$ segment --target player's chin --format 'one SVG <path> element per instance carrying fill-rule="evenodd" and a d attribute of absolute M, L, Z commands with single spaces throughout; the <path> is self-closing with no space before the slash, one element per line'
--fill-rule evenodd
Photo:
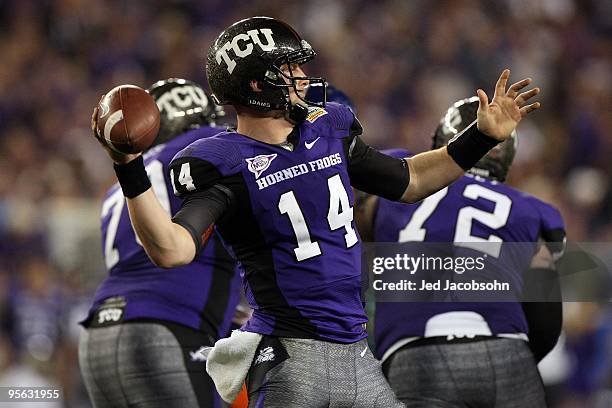
<path fill-rule="evenodd" d="M 292 94 L 290 99 L 292 104 L 295 105 L 299 105 L 303 106 L 308 107 L 308 105 L 305 101 L 304 99 L 305 95 L 303 94 L 299 95 L 301 96 L 299 98 L 296 94 Z"/>
<path fill-rule="evenodd" d="M 294 91 L 292 96 L 296 99 L 304 99 L 306 96 L 306 92 L 307 92 L 306 88 L 304 89 L 298 89 L 295 91 Z"/>

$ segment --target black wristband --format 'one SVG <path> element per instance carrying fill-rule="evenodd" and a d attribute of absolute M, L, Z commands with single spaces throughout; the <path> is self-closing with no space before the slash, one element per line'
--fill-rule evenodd
<path fill-rule="evenodd" d="M 460 133 L 448 142 L 447 149 L 448 153 L 459 166 L 466 171 L 470 169 L 486 154 L 500 142 L 480 132 L 475 122 L 470 125 L 461 133 Z"/>
<path fill-rule="evenodd" d="M 140 156 L 126 164 L 114 164 L 114 168 L 117 178 L 122 189 L 123 193 L 126 198 L 133 198 L 145 192 L 152 186 L 145 169 L 143 157 L 141 154 Z"/>

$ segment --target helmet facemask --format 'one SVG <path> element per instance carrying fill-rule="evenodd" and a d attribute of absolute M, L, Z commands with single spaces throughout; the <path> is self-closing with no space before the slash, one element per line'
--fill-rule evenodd
<path fill-rule="evenodd" d="M 306 97 L 308 87 L 314 84 L 323 87 L 324 96 L 327 85 L 325 78 L 310 76 L 295 76 L 292 68 L 292 64 L 302 65 L 310 61 L 316 56 L 315 52 L 306 41 L 302 41 L 302 48 L 281 54 L 274 58 L 269 65 L 264 77 L 264 83 L 268 86 L 281 90 L 284 96 L 285 102 L 284 110 L 286 119 L 293 123 L 299 123 L 303 121 L 307 115 L 309 106 L 325 108 L 326 100 L 317 101 L 311 100 Z M 308 85 L 303 91 L 303 97 L 299 92 L 298 83 L 301 81 L 308 81 Z M 291 101 L 290 93 L 292 88 L 298 100 L 297 104 Z M 283 65 L 287 66 L 288 74 L 281 69 Z"/>
<path fill-rule="evenodd" d="M 274 87 L 280 88 L 284 88 L 286 97 L 289 98 L 289 91 L 292 87 L 298 99 L 306 106 L 310 106 L 325 107 L 326 100 L 318 101 L 310 100 L 300 95 L 298 91 L 298 81 L 308 81 L 310 86 L 314 84 L 321 85 L 325 91 L 327 84 L 324 78 L 311 76 L 294 76 L 291 66 L 294 64 L 302 65 L 314 58 L 317 54 L 310 48 L 305 48 L 286 53 L 275 58 L 269 68 L 265 75 L 264 82 Z M 283 65 L 287 65 L 289 76 L 281 68 Z M 307 88 L 304 92 L 306 95 Z M 286 100 L 291 103 L 289 99 Z"/>

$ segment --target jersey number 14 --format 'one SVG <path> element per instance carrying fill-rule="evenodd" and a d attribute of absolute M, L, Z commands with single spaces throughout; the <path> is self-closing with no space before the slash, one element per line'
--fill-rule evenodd
<path fill-rule="evenodd" d="M 358 240 L 356 233 L 352 226 L 353 216 L 353 207 L 350 206 L 349 199 L 339 174 L 336 174 L 328 179 L 328 186 L 330 195 L 327 219 L 330 230 L 334 231 L 341 228 L 345 228 L 346 232 L 344 236 L 346 247 L 349 248 L 356 244 Z M 278 207 L 281 214 L 287 214 L 296 237 L 298 245 L 294 250 L 297 260 L 302 261 L 320 255 L 321 251 L 318 241 L 312 241 L 303 213 L 300 208 L 293 191 L 288 191 L 280 196 Z"/>

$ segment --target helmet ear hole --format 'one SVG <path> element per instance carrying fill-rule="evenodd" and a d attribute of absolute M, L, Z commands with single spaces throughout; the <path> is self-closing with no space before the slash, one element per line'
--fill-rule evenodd
<path fill-rule="evenodd" d="M 256 92 L 262 92 L 263 90 L 263 83 L 260 81 L 255 80 L 251 80 L 250 83 L 250 85 L 251 91 Z"/>

